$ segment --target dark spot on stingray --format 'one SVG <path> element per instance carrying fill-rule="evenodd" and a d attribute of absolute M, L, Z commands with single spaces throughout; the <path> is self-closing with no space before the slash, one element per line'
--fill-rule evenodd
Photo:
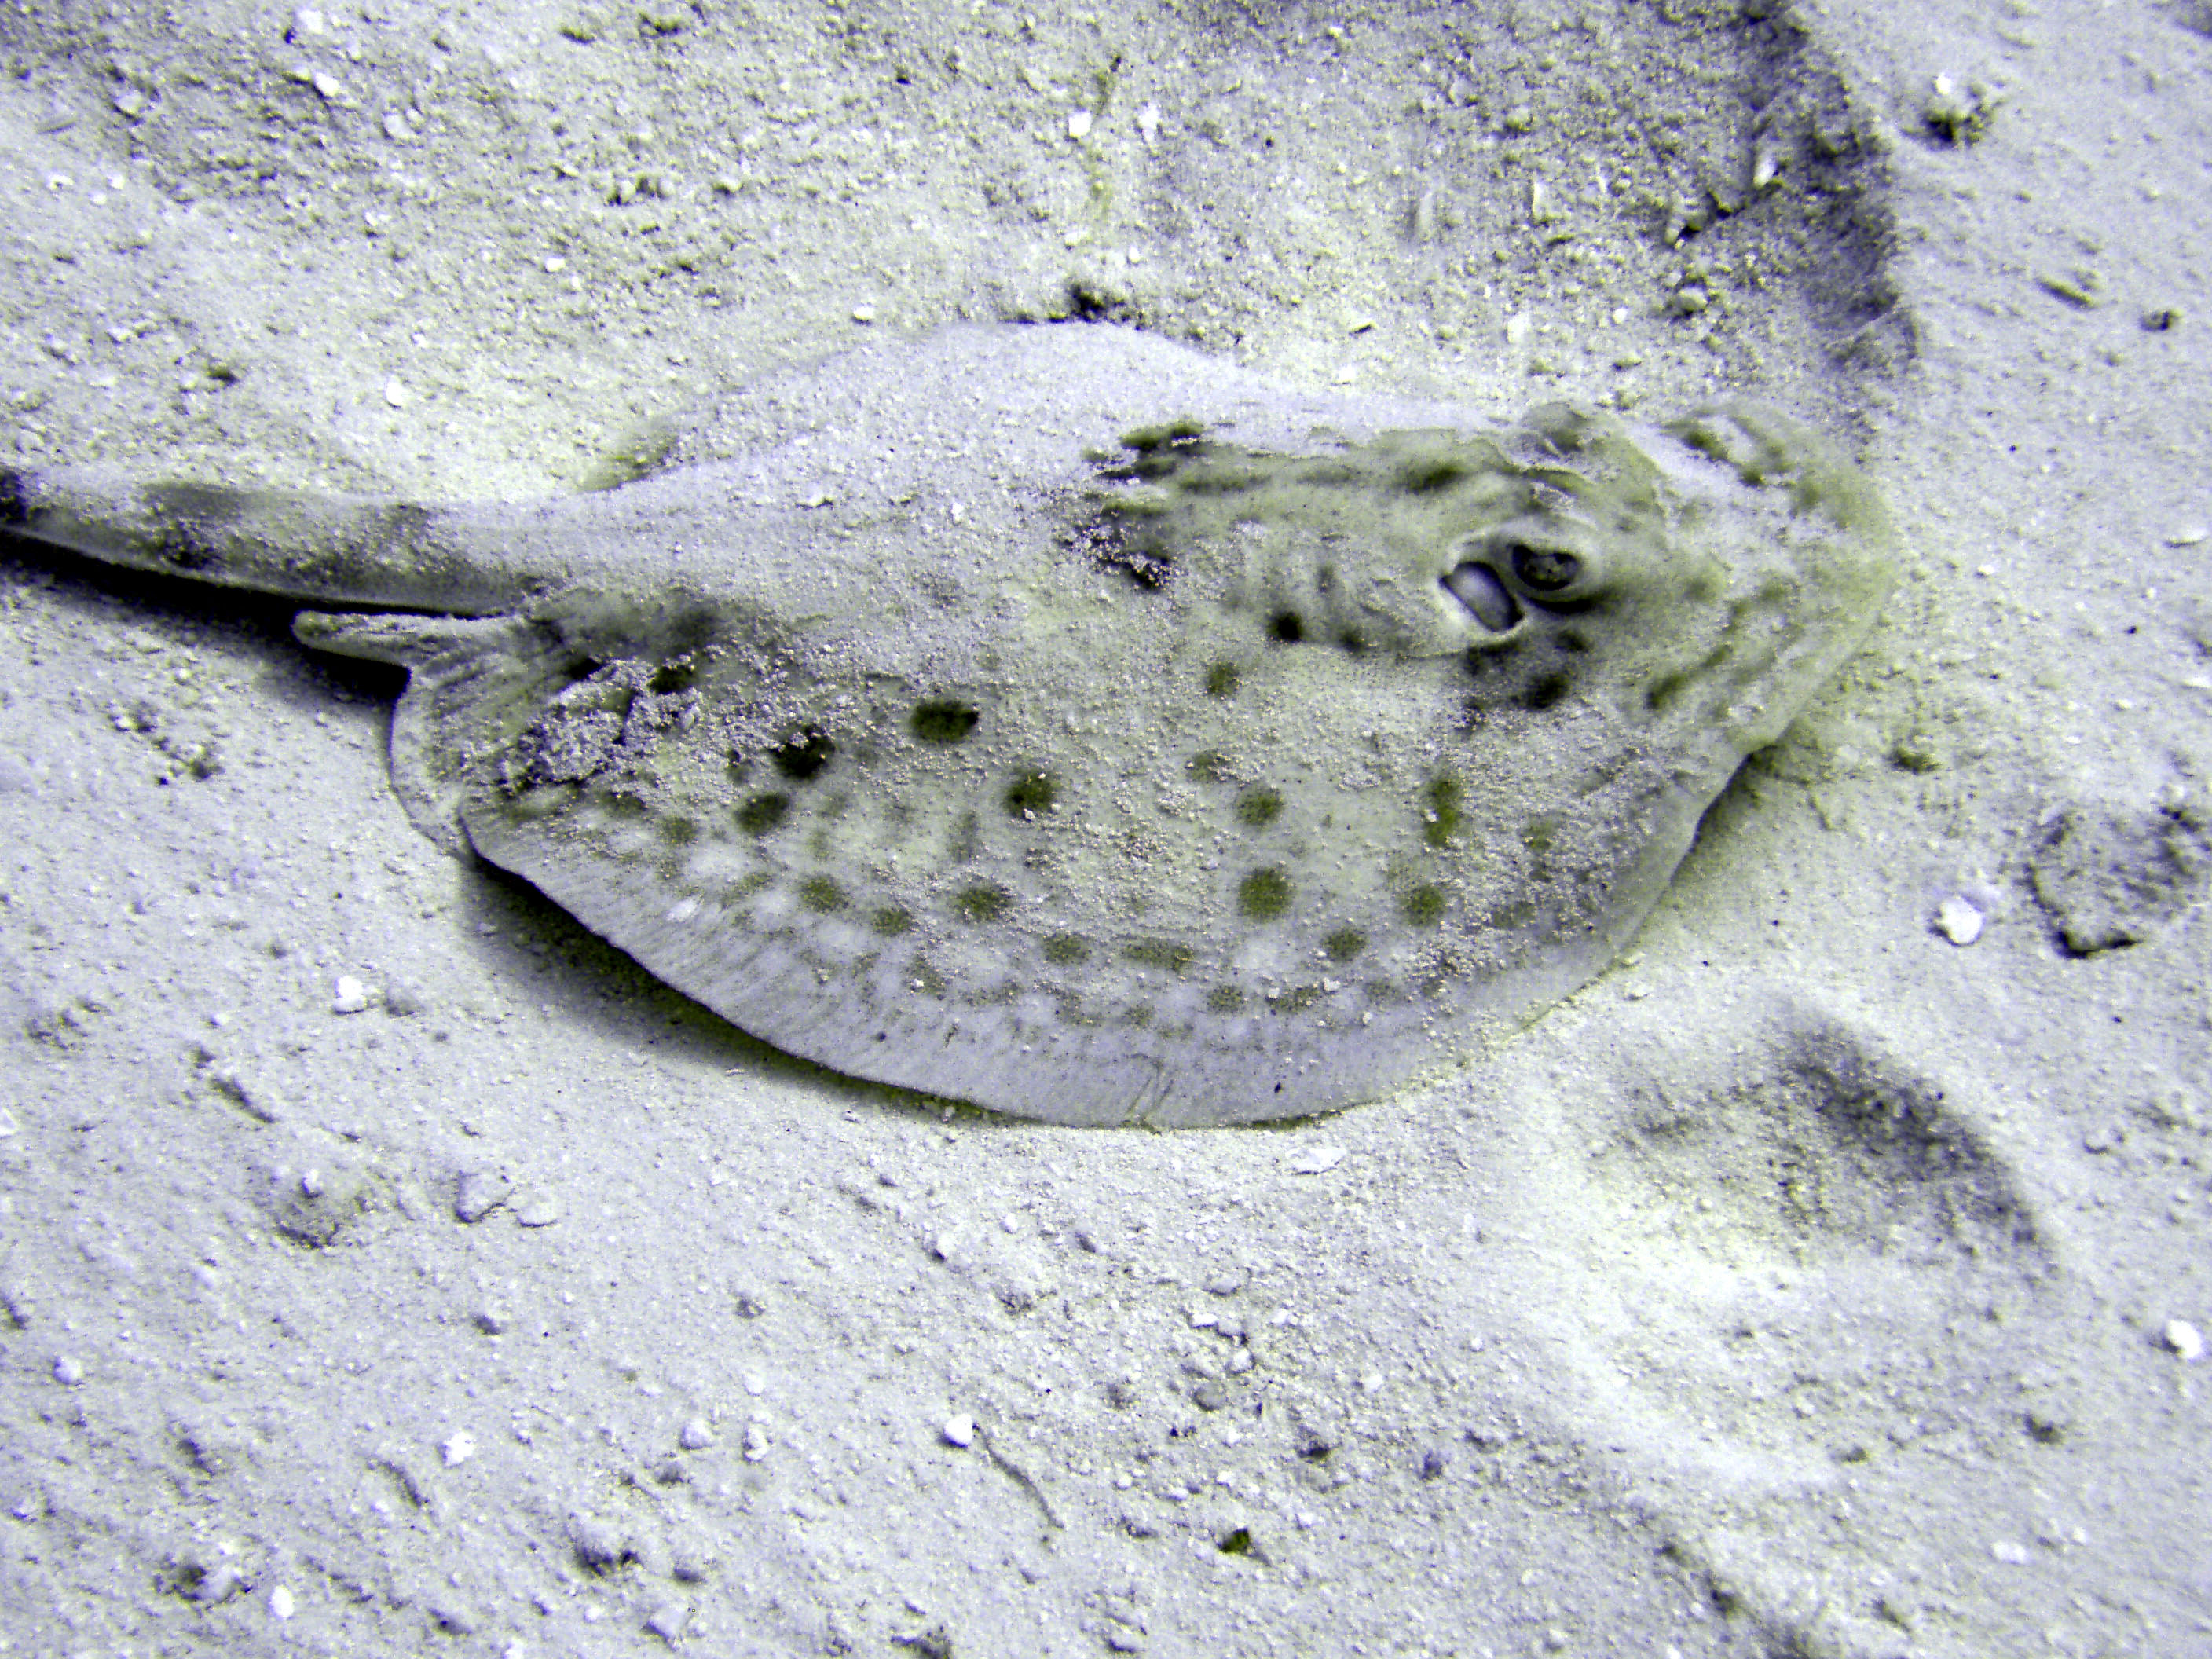
<path fill-rule="evenodd" d="M 822 771 L 836 751 L 835 744 L 826 734 L 810 727 L 784 742 L 771 752 L 771 759 L 777 771 L 785 777 L 798 781 L 810 781 Z"/>
<path fill-rule="evenodd" d="M 1204 750 L 1193 755 L 1187 763 L 1188 775 L 1194 780 L 1205 783 L 1220 783 L 1230 781 L 1231 772 L 1227 757 L 1217 750 Z"/>
<path fill-rule="evenodd" d="M 1297 468 L 1293 475 L 1298 483 L 1320 488 L 1364 486 L 1369 482 L 1368 475 L 1355 464 L 1334 459 L 1322 459 L 1309 462 Z"/>
<path fill-rule="evenodd" d="M 1239 908 L 1248 919 L 1262 922 L 1279 919 L 1289 911 L 1294 890 L 1289 877 L 1279 868 L 1270 866 L 1254 870 L 1239 883 L 1237 892 Z"/>
<path fill-rule="evenodd" d="M 1283 798 L 1279 791 L 1262 786 L 1248 789 L 1240 795 L 1236 805 L 1236 815 L 1239 823 L 1248 828 L 1261 828 L 1272 823 L 1279 817 L 1283 807 Z"/>
<path fill-rule="evenodd" d="M 1209 455 L 1206 462 L 1176 468 L 1175 482 L 1179 490 L 1191 496 L 1224 496 L 1243 493 L 1264 485 L 1273 475 L 1269 469 L 1238 459 L 1224 459 Z"/>
<path fill-rule="evenodd" d="M 1333 932 L 1323 939 L 1323 950 L 1331 960 L 1340 963 L 1347 962 L 1356 957 L 1367 947 L 1366 936 L 1355 928 L 1345 927 Z"/>
<path fill-rule="evenodd" d="M 1535 921 L 1539 914 L 1537 906 L 1533 899 L 1524 897 L 1503 902 L 1492 908 L 1485 919 L 1485 927 L 1496 931 L 1508 933 L 1521 931 Z"/>
<path fill-rule="evenodd" d="M 1529 686 L 1522 699 L 1525 706 L 1532 710 L 1540 711 L 1550 708 L 1565 698 L 1572 688 L 1571 677 L 1565 672 L 1556 671 L 1539 676 Z"/>
<path fill-rule="evenodd" d="M 751 797 L 737 810 L 736 819 L 739 829 L 748 834 L 757 836 L 765 834 L 782 823 L 787 815 L 791 803 L 788 796 L 778 793 Z"/>
<path fill-rule="evenodd" d="M 1179 448 L 1187 451 L 1197 447 L 1203 436 L 1205 426 L 1195 419 L 1187 417 L 1135 429 L 1122 435 L 1119 441 L 1124 448 L 1139 453 L 1151 453 L 1163 449 Z"/>
<path fill-rule="evenodd" d="M 1044 772 L 1035 771 L 1021 775 L 1009 787 L 1004 799 L 1008 816 L 1018 819 L 1029 819 L 1051 812 L 1054 807 L 1057 788 L 1054 780 Z"/>
<path fill-rule="evenodd" d="M 1136 941 L 1124 947 L 1121 954 L 1124 959 L 1141 965 L 1165 969 L 1181 976 L 1195 960 L 1196 951 L 1193 946 L 1174 941 L 1153 939 Z"/>
<path fill-rule="evenodd" d="M 1275 614 L 1269 622 L 1268 631 L 1271 637 L 1279 642 L 1291 644 L 1304 642 L 1305 630 L 1302 618 L 1294 611 L 1284 611 Z"/>
<path fill-rule="evenodd" d="M 1401 913 L 1409 924 L 1419 927 L 1430 927 L 1440 922 L 1445 912 L 1447 902 L 1443 890 L 1433 884 L 1425 884 L 1408 890 L 1401 900 Z"/>
<path fill-rule="evenodd" d="M 1401 489 L 1413 493 L 1428 493 L 1447 488 L 1469 476 L 1470 470 L 1467 463 L 1456 458 L 1430 456 L 1410 459 L 1398 472 L 1396 482 Z"/>
<path fill-rule="evenodd" d="M 954 896 L 951 908 L 957 919 L 972 923 L 988 923 L 1003 920 L 1014 908 L 1014 896 L 1006 889 L 994 883 L 980 883 L 965 887 Z"/>
<path fill-rule="evenodd" d="M 1448 775 L 1434 778 L 1425 791 L 1424 840 L 1431 849 L 1442 849 L 1460 835 L 1464 826 L 1465 787 L 1459 779 Z"/>
<path fill-rule="evenodd" d="M 1234 695 L 1241 684 L 1242 671 L 1235 662 L 1219 661 L 1210 665 L 1206 675 L 1205 690 L 1209 697 L 1224 698 Z"/>
<path fill-rule="evenodd" d="M 971 733 L 980 719 L 980 712 L 969 705 L 954 700 L 930 700 L 916 704 L 910 718 L 910 732 L 920 741 L 939 744 L 953 744 L 963 741 Z"/>
<path fill-rule="evenodd" d="M 1692 675 L 1686 671 L 1672 671 L 1655 678 L 1645 688 L 1646 707 L 1654 712 L 1663 712 L 1673 704 L 1692 679 Z"/>
<path fill-rule="evenodd" d="M 848 901 L 842 885 L 830 877 L 817 875 L 802 882 L 799 890 L 801 902 L 808 910 L 819 914 L 829 914 L 843 908 Z"/>

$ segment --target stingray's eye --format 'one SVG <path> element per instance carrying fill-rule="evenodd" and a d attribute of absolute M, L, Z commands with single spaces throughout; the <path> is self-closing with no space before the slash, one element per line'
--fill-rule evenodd
<path fill-rule="evenodd" d="M 1573 586 L 1581 574 L 1583 562 L 1574 553 L 1558 548 L 1532 546 L 1524 543 L 1515 543 L 1507 550 L 1510 567 L 1516 579 L 1526 587 L 1543 595 L 1560 592 Z"/>
<path fill-rule="evenodd" d="M 1521 618 L 1521 608 L 1500 577 L 1486 564 L 1474 561 L 1463 562 L 1439 580 L 1443 586 L 1484 628 L 1495 634 L 1510 629 Z"/>
<path fill-rule="evenodd" d="M 1530 514 L 1498 526 L 1473 550 L 1522 598 L 1543 608 L 1574 608 L 1596 598 L 1607 585 L 1607 559 L 1600 538 L 1589 526 L 1549 514 Z"/>

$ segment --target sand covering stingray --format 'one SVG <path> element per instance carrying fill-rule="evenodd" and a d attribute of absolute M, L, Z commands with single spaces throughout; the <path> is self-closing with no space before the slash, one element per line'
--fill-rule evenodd
<path fill-rule="evenodd" d="M 1668 882 L 1712 797 L 1857 645 L 1891 581 L 1889 530 L 1869 485 L 1823 443 L 1782 418 L 1729 405 L 1654 429 L 1552 404 L 1505 429 L 1443 404 L 1292 390 L 1147 336 L 1103 326 L 967 329 L 870 349 L 745 388 L 678 444 L 665 471 L 616 489 L 520 505 L 436 507 L 139 483 L 91 470 L 8 477 L 4 520 L 21 532 L 111 560 L 392 614 L 301 617 L 302 639 L 413 671 L 393 727 L 394 780 L 420 824 L 524 877 L 662 977 L 757 1036 L 840 1070 L 1060 1122 L 1203 1124 L 1301 1114 L 1367 1099 L 1421 1076 L 1573 990 L 1624 946 Z"/>

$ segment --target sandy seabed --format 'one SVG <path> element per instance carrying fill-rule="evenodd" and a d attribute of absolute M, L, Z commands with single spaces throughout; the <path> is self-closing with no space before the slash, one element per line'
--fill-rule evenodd
<path fill-rule="evenodd" d="M 1110 318 L 1308 383 L 1406 390 L 1510 412 L 1553 396 L 1647 411 L 1747 392 L 1836 432 L 1882 484 L 1906 546 L 1905 577 L 1863 655 L 1717 803 L 1674 887 L 1625 962 L 1486 1063 L 1420 1092 L 1274 1128 L 1146 1135 L 1024 1124 L 826 1074 L 770 1052 L 656 983 L 527 889 L 426 842 L 384 776 L 392 678 L 302 650 L 283 607 L 5 547 L 0 607 L 0 1651 L 31 1654 L 1303 1654 L 2178 1656 L 2212 1651 L 2212 1413 L 2204 1377 L 2212 1027 L 2204 895 L 2212 860 L 2212 17 L 2182 4 L 1039 8 L 347 5 L 298 12 L 209 4 L 21 9 L 0 23 L 8 465 L 96 461 L 228 482 L 467 499 L 573 489 L 727 385 L 881 332 L 969 319 Z"/>

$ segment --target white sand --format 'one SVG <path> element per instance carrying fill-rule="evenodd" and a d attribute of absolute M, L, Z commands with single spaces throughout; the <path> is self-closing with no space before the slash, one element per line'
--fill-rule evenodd
<path fill-rule="evenodd" d="M 2191 1655 L 2212 1646 L 2212 1391 L 2189 1338 L 2210 1329 L 2206 790 L 2212 786 L 2211 21 L 2202 8 L 1808 6 L 1802 27 L 1641 6 L 1316 15 L 695 7 L 327 8 L 320 28 L 217 0 L 154 17 L 7 20 L 0 325 L 11 465 L 105 458 L 192 476 L 455 497 L 555 490 L 722 382 L 878 330 L 1097 307 L 1289 375 L 1435 392 L 1505 410 L 1555 394 L 1668 408 L 1746 388 L 1863 446 L 1911 545 L 1911 570 L 1866 655 L 1724 799 L 1634 957 L 1482 1069 L 1435 1091 L 1281 1129 L 1164 1136 L 1053 1130 L 951 1110 L 785 1060 L 657 986 L 533 895 L 427 844 L 383 780 L 390 682 L 298 648 L 284 609 L 6 549 L 0 585 L 0 1651 L 57 1653 L 1326 1654 Z M 1667 243 L 1701 179 L 1746 209 Z M 1943 74 L 1959 143 L 1925 119 Z"/>

